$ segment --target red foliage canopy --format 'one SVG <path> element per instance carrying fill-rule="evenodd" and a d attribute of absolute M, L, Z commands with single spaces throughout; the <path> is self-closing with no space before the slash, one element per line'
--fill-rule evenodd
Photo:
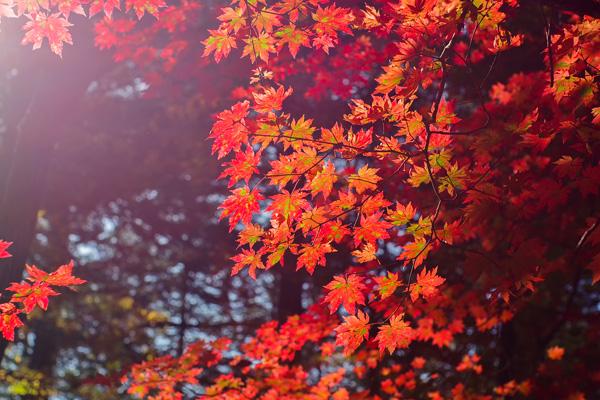
<path fill-rule="evenodd" d="M 534 5 L 519 0 L 415 0 L 335 3 L 329 0 L 239 1 L 223 6 L 204 42 L 204 54 L 219 63 L 237 50 L 257 65 L 247 87 L 235 94 L 239 101 L 217 115 L 210 137 L 232 192 L 221 204 L 221 216 L 239 236 L 240 252 L 234 258 L 233 275 L 247 268 L 251 276 L 292 259 L 296 265 L 283 266 L 312 273 L 327 268 L 332 253 L 343 253 L 354 258 L 325 288 L 323 300 L 281 325 L 267 322 L 237 354 L 226 340 L 195 344 L 180 358 L 167 356 L 137 365 L 129 376 L 130 394 L 157 399 L 182 399 L 181 385 L 203 383 L 203 398 L 241 399 L 460 398 L 488 398 L 517 395 L 538 397 L 581 398 L 597 394 L 598 370 L 585 368 L 580 353 L 595 347 L 599 322 L 573 309 L 578 288 L 600 280 L 600 233 L 598 217 L 600 178 L 598 73 L 600 66 L 600 20 L 546 2 Z M 128 19 L 109 19 L 118 2 L 91 3 L 90 15 L 102 9 L 108 17 L 97 24 L 97 45 L 114 49 L 116 60 L 133 60 L 143 65 L 158 62 L 169 72 L 189 43 L 179 37 L 198 5 L 186 1 L 169 6 L 161 1 L 144 0 L 125 3 L 139 18 L 146 12 L 160 17 L 153 25 L 140 27 Z M 541 305 L 557 310 L 553 325 L 530 328 L 535 336 L 528 375 L 503 368 L 496 337 L 516 319 L 528 318 Z M 17 5 L 17 13 L 30 17 L 24 41 L 38 47 L 46 37 L 53 51 L 60 54 L 63 42 L 71 43 L 67 19 L 80 5 L 55 11 L 62 1 L 29 8 Z M 293 88 L 307 104 L 327 97 L 348 102 L 348 113 L 325 127 L 314 122 L 318 116 L 286 113 L 286 100 L 292 96 L 294 78 L 310 75 L 316 86 Z M 2 306 L 7 319 L 15 302 L 44 307 L 53 290 L 39 288 L 35 270 L 32 284 L 15 285 L 13 289 L 32 294 Z M 529 48 L 543 52 L 538 65 L 497 71 L 503 58 L 516 59 Z M 579 346 L 562 348 L 558 333 L 568 323 L 579 324 Z M 558 300 L 545 295 L 546 283 L 557 279 L 570 282 Z M 151 47 L 149 38 L 167 32 L 172 40 L 161 48 Z M 300 351 L 314 355 L 299 360 Z M 49 286 L 52 274 L 40 282 Z"/>

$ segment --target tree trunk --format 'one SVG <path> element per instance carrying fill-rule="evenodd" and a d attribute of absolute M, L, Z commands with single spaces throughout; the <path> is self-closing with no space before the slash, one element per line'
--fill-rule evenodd
<path fill-rule="evenodd" d="M 302 274 L 296 272 L 293 264 L 292 259 L 286 259 L 285 266 L 281 269 L 279 295 L 277 306 L 278 313 L 277 318 L 280 323 L 285 322 L 288 316 L 302 313 L 304 310 L 302 306 L 302 287 L 303 283 Z"/>

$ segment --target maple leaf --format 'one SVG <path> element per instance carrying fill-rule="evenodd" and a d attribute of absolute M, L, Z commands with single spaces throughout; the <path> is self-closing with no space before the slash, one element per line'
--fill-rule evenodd
<path fill-rule="evenodd" d="M 337 334 L 336 339 L 336 345 L 343 346 L 345 355 L 349 355 L 360 346 L 364 339 L 368 339 L 369 335 L 369 316 L 363 312 L 359 310 L 356 316 L 352 315 L 344 318 L 344 322 L 339 326 L 335 330 Z"/>
<path fill-rule="evenodd" d="M 341 303 L 349 314 L 354 314 L 356 309 L 356 304 L 365 305 L 365 298 L 363 293 L 367 288 L 363 283 L 363 279 L 359 276 L 355 274 L 351 274 L 347 276 L 343 276 L 339 275 L 334 277 L 332 281 L 324 287 L 330 291 L 323 300 L 329 304 L 330 315 L 337 311 Z"/>
<path fill-rule="evenodd" d="M 131 32 L 135 27 L 136 23 L 132 20 L 118 19 L 120 20 L 112 20 L 107 17 L 96 23 L 94 30 L 96 34 L 95 43 L 100 49 L 108 49 L 118 47 L 122 37 L 124 35 Z"/>
<path fill-rule="evenodd" d="M 321 136 L 320 141 L 333 145 L 341 143 L 344 141 L 344 128 L 339 123 L 335 123 L 331 129 L 323 128 L 321 130 Z M 328 149 L 332 147 L 328 146 L 325 148 Z"/>
<path fill-rule="evenodd" d="M 345 210 L 349 210 L 356 206 L 357 198 L 355 194 L 351 191 L 338 191 L 338 199 L 331 203 L 331 207 L 335 209 Z"/>
<path fill-rule="evenodd" d="M 403 320 L 404 314 L 400 314 L 391 317 L 388 324 L 379 327 L 379 331 L 374 341 L 377 341 L 380 354 L 384 353 L 386 348 L 391 355 L 397 348 L 405 348 L 409 346 L 414 336 L 414 331 L 407 322 Z"/>
<path fill-rule="evenodd" d="M 390 237 L 387 231 L 392 225 L 383 219 L 382 220 L 383 210 L 366 217 L 361 215 L 360 226 L 354 229 L 354 243 L 357 247 L 362 241 L 375 245 L 376 241 L 380 239 L 386 239 Z"/>
<path fill-rule="evenodd" d="M 392 211 L 388 209 L 388 220 L 395 226 L 400 226 L 408 224 L 416 215 L 416 210 L 410 202 L 406 206 L 399 203 L 396 203 L 396 209 Z"/>
<path fill-rule="evenodd" d="M 282 25 L 279 16 L 270 9 L 265 8 L 256 13 L 254 17 L 254 21 L 253 25 L 259 33 L 263 31 L 269 33 L 273 32 L 273 28 Z"/>
<path fill-rule="evenodd" d="M 310 232 L 323 226 L 328 220 L 327 210 L 323 207 L 319 207 L 317 206 L 302 213 L 302 217 L 298 225 L 298 226 L 302 231 L 305 235 Z M 317 231 L 314 235 L 322 237 L 321 232 Z"/>
<path fill-rule="evenodd" d="M 53 286 L 72 286 L 86 283 L 86 281 L 72 275 L 74 265 L 73 260 L 67 264 L 58 267 L 54 272 L 48 273 L 40 269 L 33 265 L 27 265 L 26 267 L 27 279 L 33 282 L 46 283 Z"/>
<path fill-rule="evenodd" d="M 247 224 L 244 228 L 238 235 L 238 247 L 247 244 L 252 248 L 254 244 L 256 244 L 264 234 L 264 230 L 261 226 L 254 224 Z"/>
<path fill-rule="evenodd" d="M 221 9 L 222 13 L 217 19 L 221 21 L 227 23 L 227 28 L 233 30 L 234 33 L 236 33 L 242 28 L 246 26 L 245 10 L 241 7 L 235 8 L 227 7 Z"/>
<path fill-rule="evenodd" d="M 429 216 L 425 218 L 421 216 L 417 223 L 413 223 L 408 225 L 406 232 L 414 236 L 415 240 L 422 239 L 427 235 L 431 235 L 431 220 Z"/>
<path fill-rule="evenodd" d="M 13 282 L 6 290 L 15 292 L 11 299 L 11 302 L 16 303 L 22 303 L 26 313 L 30 313 L 34 309 L 36 305 L 45 310 L 47 310 L 49 296 L 55 296 L 59 294 L 55 291 L 45 282 L 37 282 L 32 285 L 25 282 L 19 283 Z"/>
<path fill-rule="evenodd" d="M 7 250 L 12 244 L 12 242 L 8 242 L 6 241 L 0 240 L 0 258 L 6 258 L 11 257 L 11 255 Z"/>
<path fill-rule="evenodd" d="M 389 65 L 383 67 L 384 73 L 375 80 L 380 84 L 376 87 L 375 93 L 379 93 L 386 94 L 393 90 L 401 84 L 404 79 L 404 72 L 405 68 L 404 65 L 398 62 L 394 62 Z"/>
<path fill-rule="evenodd" d="M 284 263 L 284 257 L 285 253 L 289 248 L 289 244 L 282 244 L 275 247 L 275 249 L 271 251 L 267 258 L 267 263 L 266 265 L 268 269 L 275 265 L 279 262 L 283 267 Z"/>
<path fill-rule="evenodd" d="M 363 17 L 362 21 L 363 25 L 366 29 L 372 29 L 381 26 L 381 22 L 379 20 L 381 16 L 379 10 L 372 6 L 367 5 L 365 10 L 361 10 Z"/>
<path fill-rule="evenodd" d="M 233 151 L 240 151 L 242 144 L 247 142 L 249 132 L 245 124 L 245 118 L 248 113 L 250 104 L 247 100 L 233 105 L 230 110 L 225 110 L 217 115 L 217 120 L 213 126 L 209 138 L 215 139 L 212 148 L 212 153 L 217 153 L 218 160 Z"/>
<path fill-rule="evenodd" d="M 463 169 L 459 168 L 457 164 L 454 164 L 447 168 L 446 169 L 446 176 L 442 177 L 438 180 L 439 184 L 439 192 L 447 191 L 449 195 L 454 196 L 455 189 L 463 189 L 466 187 L 465 183 L 466 177 L 466 173 Z"/>
<path fill-rule="evenodd" d="M 260 253 L 256 253 L 253 249 L 243 249 L 241 253 L 231 258 L 235 263 L 235 264 L 231 272 L 231 276 L 238 274 L 244 267 L 248 266 L 248 273 L 252 278 L 252 279 L 256 280 L 256 269 L 267 269 L 262 261 L 262 257 Z"/>
<path fill-rule="evenodd" d="M 346 236 L 350 234 L 350 231 L 347 225 L 344 225 L 340 220 L 336 220 L 323 224 L 320 228 L 320 234 L 324 237 L 329 241 L 333 241 L 339 244 Z"/>
<path fill-rule="evenodd" d="M 311 194 L 314 198 L 318 193 L 322 193 L 325 198 L 328 198 L 330 194 L 334 184 L 337 180 L 337 175 L 333 163 L 329 162 L 324 164 L 322 170 L 316 173 L 312 180 L 310 182 Z"/>
<path fill-rule="evenodd" d="M 421 167 L 414 165 L 409 178 L 407 181 L 410 185 L 414 187 L 418 187 L 423 184 L 427 184 L 431 182 L 430 175 L 425 167 Z"/>
<path fill-rule="evenodd" d="M 246 44 L 243 49 L 242 57 L 249 56 L 252 63 L 256 62 L 257 59 L 260 59 L 267 63 L 269 59 L 269 53 L 275 53 L 274 40 L 272 36 L 265 32 L 261 32 L 258 36 L 253 36 L 249 38 L 243 40 Z"/>
<path fill-rule="evenodd" d="M 25 14 L 30 15 L 34 15 L 38 13 L 42 10 L 50 10 L 50 0 L 16 0 L 15 2 L 17 6 L 17 15 L 20 16 Z"/>
<path fill-rule="evenodd" d="M 425 269 L 418 274 L 416 283 L 411 286 L 410 296 L 412 301 L 416 301 L 420 295 L 424 298 L 428 298 L 436 294 L 438 290 L 437 287 L 444 283 L 445 279 L 437 275 L 437 267 L 436 267 L 429 271 L 425 270 Z"/>
<path fill-rule="evenodd" d="M 110 19 L 112 16 L 112 14 L 115 9 L 120 10 L 120 6 L 121 0 L 92 0 L 89 9 L 89 13 L 90 17 L 102 12 Z"/>
<path fill-rule="evenodd" d="M 551 360 L 560 360 L 564 357 L 565 349 L 559 346 L 554 346 L 547 349 L 547 357 Z"/>
<path fill-rule="evenodd" d="M 354 19 L 354 15 L 347 9 L 334 6 L 336 5 L 332 5 L 324 8 L 318 7 L 316 11 L 312 15 L 313 20 L 316 21 L 313 28 L 318 35 L 336 35 L 338 31 L 351 34 L 350 24 Z"/>
<path fill-rule="evenodd" d="M 596 125 L 600 125 L 600 107 L 594 107 L 591 111 L 593 117 L 592 122 L 592 123 Z"/>
<path fill-rule="evenodd" d="M 438 111 L 436 120 L 436 124 L 443 126 L 447 125 L 454 124 L 460 121 L 460 117 L 459 119 L 454 112 L 454 101 L 448 101 L 442 98 L 438 105 Z M 433 110 L 434 106 L 432 106 L 432 114 Z"/>
<path fill-rule="evenodd" d="M 302 116 L 298 119 L 293 119 L 290 125 L 290 129 L 285 131 L 286 138 L 283 140 L 285 149 L 291 147 L 297 150 L 303 147 L 305 143 L 304 142 L 312 139 L 315 128 L 311 126 L 313 119 L 306 119 Z"/>
<path fill-rule="evenodd" d="M 297 29 L 295 25 L 291 24 L 285 26 L 281 28 L 275 32 L 275 37 L 279 38 L 278 46 L 283 46 L 287 43 L 291 56 L 295 58 L 301 46 L 310 47 L 310 41 L 308 35 L 301 29 Z"/>
<path fill-rule="evenodd" d="M 316 266 L 318 265 L 325 266 L 326 262 L 325 255 L 336 251 L 332 247 L 330 243 L 326 243 L 316 242 L 318 243 L 303 244 L 297 262 L 296 271 L 304 267 L 308 273 L 312 275 Z"/>
<path fill-rule="evenodd" d="M 366 243 L 362 249 L 353 250 L 352 255 L 356 257 L 359 263 L 365 263 L 376 259 L 377 247 L 372 243 Z"/>
<path fill-rule="evenodd" d="M 58 3 L 58 9 L 63 16 L 68 19 L 71 13 L 73 13 L 85 16 L 85 12 L 80 1 L 78 0 L 63 0 Z"/>
<path fill-rule="evenodd" d="M 214 52 L 214 60 L 218 63 L 224 58 L 228 56 L 233 48 L 237 48 L 237 44 L 234 36 L 232 36 L 227 30 L 221 29 L 216 30 L 209 30 L 210 36 L 202 42 L 205 47 L 203 54 L 204 58 Z"/>
<path fill-rule="evenodd" d="M 431 249 L 431 247 L 426 239 L 422 238 L 418 238 L 413 242 L 407 244 L 403 246 L 403 252 L 396 259 L 407 263 L 410 261 L 414 261 L 414 267 L 420 266 L 423 262 Z"/>
<path fill-rule="evenodd" d="M 14 331 L 15 329 L 23 326 L 23 322 L 19 319 L 18 315 L 22 312 L 11 303 L 2 303 L 0 306 L 0 331 L 5 339 L 9 341 L 14 341 Z"/>
<path fill-rule="evenodd" d="M 127 12 L 133 9 L 138 19 L 142 18 L 146 12 L 158 18 L 159 9 L 167 6 L 164 0 L 126 0 L 125 3 Z"/>
<path fill-rule="evenodd" d="M 235 153 L 235 158 L 229 162 L 222 164 L 228 167 L 223 171 L 219 177 L 219 179 L 229 177 L 228 188 L 234 185 L 239 181 L 243 180 L 248 184 L 252 175 L 259 172 L 257 167 L 260 162 L 261 156 L 261 151 L 255 153 L 251 147 L 247 147 L 244 152 L 239 151 Z"/>
<path fill-rule="evenodd" d="M 283 155 L 278 159 L 270 162 L 271 170 L 267 175 L 270 179 L 270 183 L 281 188 L 285 187 L 288 182 L 298 180 L 298 175 L 296 172 L 297 156 L 297 152 L 290 155 Z"/>
<path fill-rule="evenodd" d="M 306 193 L 295 191 L 290 192 L 284 189 L 281 193 L 271 196 L 272 202 L 267 209 L 267 211 L 272 211 L 280 216 L 284 220 L 296 220 L 300 218 L 302 211 L 309 208 L 308 201 L 305 199 Z"/>
<path fill-rule="evenodd" d="M 379 292 L 381 300 L 383 300 L 389 297 L 394 293 L 396 289 L 402 285 L 402 282 L 400 281 L 397 273 L 387 272 L 386 276 L 376 277 L 374 278 L 379 287 Z"/>
<path fill-rule="evenodd" d="M 223 210 L 220 217 L 220 220 L 226 217 L 229 219 L 229 231 L 231 232 L 240 221 L 246 225 L 250 223 L 253 213 L 260 211 L 259 201 L 263 200 L 264 198 L 261 194 L 254 190 L 250 190 L 247 186 L 232 190 L 232 194 L 224 200 L 222 204 L 219 208 Z"/>
<path fill-rule="evenodd" d="M 281 84 L 277 89 L 271 87 L 263 88 L 262 93 L 252 93 L 255 101 L 255 105 L 253 108 L 258 112 L 262 113 L 266 113 L 270 111 L 278 111 L 282 109 L 282 104 L 284 100 L 292 94 L 293 90 L 290 88 L 286 90 Z"/>
<path fill-rule="evenodd" d="M 271 80 L 273 79 L 273 72 L 266 69 L 262 67 L 258 67 L 252 71 L 253 73 L 252 77 L 250 79 L 250 84 L 256 84 L 262 82 L 262 81 Z M 293 88 L 289 88 L 290 91 Z"/>
<path fill-rule="evenodd" d="M 374 196 L 367 196 L 360 207 L 360 212 L 365 215 L 373 214 L 389 206 L 391 202 L 387 200 L 382 192 L 377 192 Z"/>
<path fill-rule="evenodd" d="M 72 25 L 63 17 L 58 13 L 48 15 L 42 12 L 27 16 L 30 20 L 22 27 L 26 32 L 21 44 L 33 44 L 33 49 L 39 49 L 44 39 L 48 40 L 52 52 L 62 57 L 63 43 L 73 44 L 71 35 L 68 29 Z"/>
<path fill-rule="evenodd" d="M 349 185 L 350 188 L 354 188 L 358 194 L 360 194 L 367 190 L 373 190 L 377 189 L 377 184 L 382 178 L 377 175 L 378 169 L 376 168 L 369 168 L 368 165 L 364 165 L 364 166 L 360 168 L 356 174 L 353 174 L 348 177 Z"/>
<path fill-rule="evenodd" d="M 360 129 L 355 133 L 351 128 L 347 133 L 347 134 L 343 139 L 343 144 L 348 146 L 352 149 L 345 149 L 346 153 L 353 156 L 359 152 L 359 150 L 367 150 L 367 147 L 372 143 L 373 139 L 373 132 L 372 127 L 368 129 Z M 371 171 L 364 170 L 365 174 Z M 377 173 L 377 170 L 373 171 Z"/>

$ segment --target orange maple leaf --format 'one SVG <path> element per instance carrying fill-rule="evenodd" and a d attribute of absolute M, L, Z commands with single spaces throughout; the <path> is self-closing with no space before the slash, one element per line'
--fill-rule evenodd
<path fill-rule="evenodd" d="M 387 349 L 391 355 L 397 348 L 404 348 L 408 347 L 414 337 L 414 331 L 407 322 L 403 320 L 404 313 L 390 317 L 389 324 L 381 326 L 375 339 L 378 343 L 380 355 Z"/>
<path fill-rule="evenodd" d="M 231 272 L 232 277 L 241 271 L 244 267 L 248 266 L 248 274 L 254 279 L 256 279 L 256 269 L 264 269 L 266 268 L 262 260 L 261 254 L 256 252 L 252 249 L 243 249 L 241 253 L 231 258 L 231 260 L 235 261 L 235 264 Z"/>
<path fill-rule="evenodd" d="M 376 259 L 377 248 L 374 244 L 370 243 L 366 243 L 361 249 L 354 250 L 352 253 L 356 258 L 359 263 L 365 263 Z"/>
<path fill-rule="evenodd" d="M 428 298 L 432 296 L 437 293 L 437 287 L 444 283 L 445 279 L 437 275 L 437 266 L 430 271 L 424 270 L 419 273 L 417 277 L 417 282 L 411 287 L 410 294 L 412 301 L 416 301 L 420 295 L 424 298 Z"/>
<path fill-rule="evenodd" d="M 358 194 L 360 194 L 367 190 L 373 190 L 377 189 L 377 184 L 382 178 L 377 175 L 378 169 L 376 168 L 370 168 L 366 165 L 362 166 L 355 175 L 354 173 L 348 177 L 349 185 L 350 188 L 354 188 Z"/>
<path fill-rule="evenodd" d="M 386 276 L 378 277 L 374 278 L 376 282 L 379 286 L 379 292 L 381 300 L 383 300 L 391 296 L 398 287 L 402 285 L 402 283 L 399 279 L 397 273 L 388 272 Z"/>
<path fill-rule="evenodd" d="M 344 347 L 344 353 L 349 356 L 353 351 L 357 349 L 363 341 L 369 337 L 369 316 L 362 311 L 358 311 L 356 316 L 352 315 L 344 318 L 344 322 L 339 326 L 335 330 L 337 334 L 336 341 L 336 345 Z"/>

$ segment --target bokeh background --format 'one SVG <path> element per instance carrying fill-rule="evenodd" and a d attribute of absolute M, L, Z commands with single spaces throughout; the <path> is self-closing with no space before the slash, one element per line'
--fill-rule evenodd
<path fill-rule="evenodd" d="M 3 287 L 21 278 L 21 267 L 25 262 L 49 270 L 72 259 L 76 265 L 75 273 L 90 283 L 53 299 L 47 312 L 34 312 L 24 328 L 18 331 L 15 343 L 0 342 L 4 351 L 0 371 L 0 399 L 105 399 L 128 398 L 118 381 L 131 365 L 158 354 L 179 354 L 196 339 L 226 336 L 241 344 L 262 323 L 273 319 L 282 321 L 316 301 L 321 287 L 349 261 L 348 255 L 332 256 L 328 270 L 312 276 L 281 267 L 260 274 L 255 283 L 245 274 L 230 278 L 236 238 L 219 219 L 217 208 L 227 191 L 226 182 L 216 180 L 222 169 L 210 152 L 211 143 L 207 140 L 214 114 L 231 105 L 247 85 L 253 66 L 235 56 L 217 65 L 202 57 L 201 39 L 215 23 L 214 16 L 195 6 L 187 10 L 185 23 L 175 32 L 166 32 L 150 15 L 143 18 L 139 28 L 116 49 L 102 50 L 94 45 L 95 22 L 78 15 L 72 16 L 74 45 L 65 47 L 62 60 L 45 48 L 35 51 L 20 45 L 22 20 L 3 20 L 0 37 L 0 237 L 13 241 L 10 259 L 3 260 L 0 277 Z M 290 78 L 300 90 L 285 103 L 288 111 L 317 116 L 315 123 L 329 124 L 345 111 L 345 104 L 327 84 L 339 81 L 339 74 L 322 75 L 300 74 Z M 350 67 L 339 91 L 365 91 L 368 78 Z M 186 42 L 186 51 L 178 53 L 177 64 L 164 54 L 165 40 Z M 314 59 L 311 65 L 299 65 L 302 71 L 319 68 L 322 60 Z"/>

